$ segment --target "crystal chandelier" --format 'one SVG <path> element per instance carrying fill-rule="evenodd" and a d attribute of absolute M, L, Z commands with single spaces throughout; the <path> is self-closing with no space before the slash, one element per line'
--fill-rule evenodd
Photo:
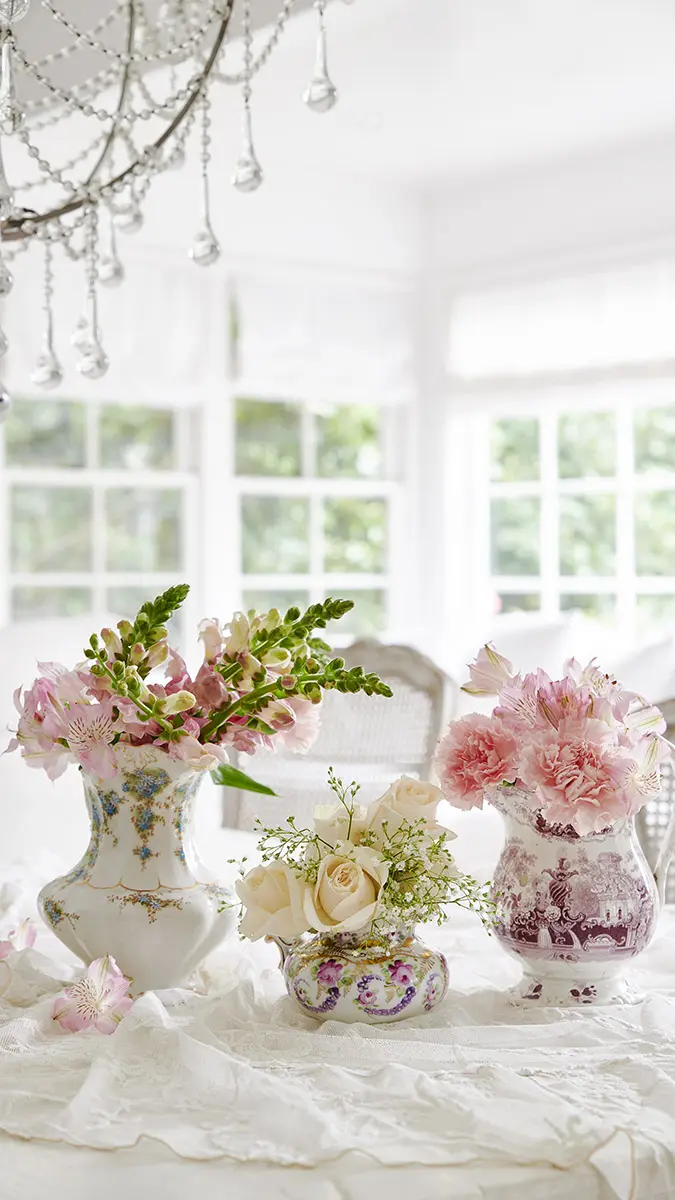
<path fill-rule="evenodd" d="M 262 45 L 254 50 L 251 0 L 111 0 L 81 3 L 82 12 L 95 8 L 97 19 L 86 29 L 61 10 L 74 8 L 47 0 L 0 0 L 0 297 L 8 297 L 14 281 L 7 262 L 38 241 L 44 264 L 44 341 L 31 378 L 34 385 L 49 389 L 59 386 L 64 374 L 54 339 L 54 255 L 59 252 L 84 266 L 84 308 L 71 340 L 78 353 L 77 370 L 87 379 L 98 379 L 109 369 L 97 311 L 98 286 L 115 287 L 125 280 L 117 234 L 132 234 L 143 226 L 143 203 L 156 176 L 185 164 L 191 131 L 196 127 L 201 169 L 201 216 L 189 257 L 200 267 L 216 262 L 221 251 L 212 225 L 209 188 L 211 106 L 214 86 L 231 85 L 241 89 L 242 145 L 230 179 L 235 189 L 251 193 L 263 183 L 263 171 L 254 147 L 252 123 L 253 82 L 278 45 L 297 0 L 285 0 Z M 318 28 L 315 64 L 302 98 L 310 110 L 321 113 L 331 110 L 338 96 L 327 70 L 324 0 L 315 0 Z M 59 44 L 48 53 L 32 57 L 20 34 L 31 2 Z M 240 23 L 244 63 L 239 71 L 226 71 L 223 60 L 234 10 Z M 65 162 L 56 139 L 66 123 L 76 122 L 81 147 Z M 9 397 L 0 384 L 0 415 L 8 409 Z M 8 350 L 8 339 L 0 328 L 0 357 Z M 64 74 L 75 75 L 78 82 L 64 86 Z"/>

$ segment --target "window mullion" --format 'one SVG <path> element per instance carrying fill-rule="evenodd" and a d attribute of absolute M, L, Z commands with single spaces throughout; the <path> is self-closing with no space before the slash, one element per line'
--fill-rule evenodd
<path fill-rule="evenodd" d="M 542 414 L 540 421 L 540 460 L 541 482 L 540 547 L 541 598 L 542 614 L 549 618 L 557 616 L 559 612 L 559 504 L 557 459 L 558 455 L 557 438 L 558 421 L 556 411 L 550 411 Z"/>
<path fill-rule="evenodd" d="M 633 405 L 622 405 L 616 413 L 617 445 L 616 486 L 616 559 L 617 581 L 617 627 L 622 636 L 632 639 L 635 631 L 636 611 L 634 489 L 635 481 L 633 431 Z"/>

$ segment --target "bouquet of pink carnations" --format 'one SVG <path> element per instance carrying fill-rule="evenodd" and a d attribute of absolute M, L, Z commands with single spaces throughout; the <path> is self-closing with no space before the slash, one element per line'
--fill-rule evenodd
<path fill-rule="evenodd" d="M 136 617 L 92 635 L 81 663 L 71 670 L 57 663 L 38 663 L 40 674 L 28 690 L 14 693 L 19 716 L 17 732 L 8 749 L 19 749 L 29 766 L 42 768 L 55 780 L 73 762 L 102 780 L 117 774 L 116 745 L 155 746 L 199 771 L 226 764 L 228 748 L 252 754 L 260 747 L 278 744 L 293 750 L 307 750 L 318 732 L 322 692 L 328 689 L 391 696 L 391 689 L 375 675 L 358 666 L 348 669 L 315 632 L 353 608 L 351 600 L 331 599 L 310 606 L 304 614 L 293 606 L 283 616 L 275 608 L 264 614 L 238 612 L 225 627 L 216 619 L 204 619 L 199 628 L 205 659 L 193 679 L 182 657 L 168 645 L 166 624 L 188 596 L 189 585 L 178 585 L 142 606 Z M 218 770 L 217 782 L 269 791 L 227 765 Z"/>
<path fill-rule="evenodd" d="M 580 836 L 605 829 L 619 819 L 634 816 L 661 787 L 659 763 L 672 752 L 664 736 L 666 725 L 660 710 L 622 687 L 614 678 L 602 672 L 593 659 L 585 669 L 573 658 L 565 662 L 563 679 L 553 680 L 542 670 L 522 676 L 490 645 L 485 645 L 469 668 L 471 679 L 462 690 L 474 695 L 497 695 L 498 702 L 491 716 L 470 715 L 451 722 L 436 751 L 435 765 L 446 799 L 458 808 L 482 807 L 485 792 L 500 786 L 502 804 L 508 804 L 508 788 L 515 788 L 551 824 L 571 825 Z"/>

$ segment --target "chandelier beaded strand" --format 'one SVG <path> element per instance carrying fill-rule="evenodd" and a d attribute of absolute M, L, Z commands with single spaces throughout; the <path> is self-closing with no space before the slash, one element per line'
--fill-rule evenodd
<path fill-rule="evenodd" d="M 71 340 L 78 351 L 77 370 L 88 379 L 99 379 L 109 367 L 100 332 L 97 288 L 121 286 L 126 276 L 117 244 L 117 233 L 133 233 L 142 228 L 146 195 L 159 174 L 180 169 L 189 157 L 190 134 L 198 120 L 201 203 L 201 218 L 188 256 L 201 267 L 215 263 L 222 252 L 213 228 L 210 178 L 214 152 L 212 123 L 217 85 L 242 89 L 242 146 L 231 179 L 241 192 L 253 192 L 263 183 L 263 170 L 254 149 L 251 106 L 252 82 L 276 51 L 298 0 L 280 0 L 276 19 L 254 38 L 252 0 L 115 0 L 97 6 L 96 18 L 86 27 L 87 4 L 75 11 L 71 0 L 0 0 L 0 298 L 9 296 L 14 279 L 8 264 L 37 242 L 44 253 L 44 333 L 31 380 L 37 387 L 54 388 L 64 379 L 55 343 L 55 256 L 60 254 L 84 268 L 86 283 L 85 307 Z M 302 98 L 311 110 L 324 113 L 334 106 L 338 93 L 328 74 L 324 14 L 327 0 L 314 0 L 319 26 L 314 73 Z M 236 39 L 243 50 L 234 70 L 223 70 L 223 52 Z M 0 420 L 9 410 L 9 397 L 0 383 Z M 56 35 L 46 40 L 38 22 L 52 22 Z M 32 53 L 37 33 L 50 52 Z M 99 256 L 100 222 L 106 216 L 104 246 Z M 240 19 L 240 31 L 231 35 L 232 9 Z M 7 338 L 0 329 L 0 357 L 8 348 Z M 71 86 L 64 83 L 65 68 L 74 76 Z M 61 128 L 69 135 L 59 140 Z"/>

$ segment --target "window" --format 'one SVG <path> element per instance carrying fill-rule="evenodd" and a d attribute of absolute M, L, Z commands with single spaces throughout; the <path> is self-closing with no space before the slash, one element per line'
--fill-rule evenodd
<path fill-rule="evenodd" d="M 171 409 L 53 399 L 17 399 L 3 428 L 4 464 L 0 497 L 9 534 L 4 552 L 8 568 L 2 572 L 2 617 L 14 621 L 107 612 L 130 615 L 152 594 L 190 574 L 190 514 L 195 478 L 190 469 L 190 414 Z"/>
<path fill-rule="evenodd" d="M 395 484 L 391 449 L 397 414 L 373 405 L 344 405 L 316 410 L 304 403 L 240 397 L 235 403 L 235 456 L 240 523 L 241 601 L 245 608 L 301 607 L 331 594 L 354 600 L 356 608 L 341 621 L 341 634 L 381 634 L 389 624 Z"/>
<path fill-rule="evenodd" d="M 490 463 L 489 506 L 490 577 L 498 612 L 544 612 L 548 615 L 576 611 L 632 634 L 675 623 L 675 403 L 641 404 L 639 396 L 605 409 L 575 408 L 570 410 L 552 403 L 538 416 L 524 414 L 489 418 Z"/>

